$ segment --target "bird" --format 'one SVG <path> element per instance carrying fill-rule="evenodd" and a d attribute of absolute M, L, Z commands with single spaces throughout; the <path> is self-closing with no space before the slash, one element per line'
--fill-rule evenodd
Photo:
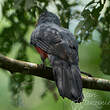
<path fill-rule="evenodd" d="M 42 13 L 41 13 L 39 17 L 38 22 L 35 29 L 34 30 L 31 35 L 30 44 L 34 46 L 39 54 L 40 54 L 43 64 L 44 64 L 46 58 L 48 58 L 52 67 L 54 80 L 58 89 L 60 96 L 62 96 L 62 98 L 66 98 L 65 97 L 76 103 L 79 103 L 83 101 L 84 95 L 83 97 L 82 86 L 82 82 L 80 70 L 78 64 L 79 60 L 78 51 L 78 42 L 75 38 L 73 34 L 67 29 L 61 26 L 60 20 L 58 16 L 51 12 L 46 10 Z"/>

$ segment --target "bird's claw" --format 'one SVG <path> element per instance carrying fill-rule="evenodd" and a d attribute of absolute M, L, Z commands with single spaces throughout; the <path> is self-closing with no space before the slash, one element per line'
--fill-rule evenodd
<path fill-rule="evenodd" d="M 46 69 L 46 67 L 44 63 L 39 65 L 41 66 L 40 67 L 44 70 Z"/>

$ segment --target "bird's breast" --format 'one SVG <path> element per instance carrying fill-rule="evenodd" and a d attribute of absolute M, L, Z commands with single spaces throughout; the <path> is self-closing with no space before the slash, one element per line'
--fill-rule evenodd
<path fill-rule="evenodd" d="M 45 59 L 48 57 L 47 53 L 40 48 L 39 47 L 35 47 L 38 53 Z"/>

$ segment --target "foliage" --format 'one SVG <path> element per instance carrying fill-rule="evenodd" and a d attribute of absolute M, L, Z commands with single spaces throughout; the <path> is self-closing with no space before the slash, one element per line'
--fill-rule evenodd
<path fill-rule="evenodd" d="M 107 1 L 110 4 L 110 0 L 104 0 L 103 4 L 101 0 L 96 0 L 98 1 L 93 0 L 86 5 L 82 12 L 78 10 L 72 10 L 73 7 L 76 7 L 80 5 L 80 2 L 76 1 L 70 2 L 67 0 L 8 0 L 6 1 L 5 1 L 2 7 L 3 18 L 7 21 L 9 25 L 3 28 L 1 32 L 0 33 L 0 52 L 6 55 L 10 52 L 13 46 L 18 43 L 20 44 L 20 48 L 18 50 L 16 54 L 16 59 L 28 61 L 29 60 L 27 55 L 26 54 L 26 48 L 31 46 L 25 37 L 25 36 L 30 26 L 34 26 L 37 20 L 39 15 L 46 9 L 47 9 L 51 2 L 53 2 L 56 7 L 59 16 L 63 27 L 68 28 L 69 26 L 70 21 L 74 19 L 78 19 L 80 20 L 74 32 L 75 36 L 78 38 L 79 42 L 85 41 L 92 40 L 92 34 L 94 30 L 98 31 L 100 34 L 100 47 L 102 51 L 101 57 L 102 61 L 101 62 L 100 67 L 103 72 L 103 73 L 110 74 L 110 24 L 110 5 L 105 9 L 107 11 L 103 12 L 104 16 L 101 15 L 102 11 L 104 8 Z M 13 96 L 17 95 L 22 91 L 26 91 L 27 94 L 30 94 L 32 90 L 33 86 L 33 77 L 29 77 L 24 75 L 20 75 L 18 74 L 13 76 L 10 79 L 10 89 L 13 93 Z M 22 87 L 23 82 L 25 86 Z M 19 86 L 16 85 L 20 84 L 19 85 Z M 13 79 L 18 79 L 16 80 Z"/>
<path fill-rule="evenodd" d="M 101 35 L 100 38 L 101 36 L 101 47 L 102 51 L 101 58 L 102 56 L 101 68 L 104 73 L 110 75 L 110 7 L 107 7 L 105 14 L 105 16 L 100 19 L 100 22 L 102 26 L 100 30 L 99 28 L 99 31 Z"/>
<path fill-rule="evenodd" d="M 26 75 L 27 76 L 20 74 L 14 74 L 10 79 L 10 83 L 11 87 L 10 85 L 10 90 L 13 92 L 12 97 L 14 101 L 13 102 L 14 105 L 19 106 L 17 105 L 22 105 L 22 100 L 20 96 L 23 91 L 24 93 L 25 91 L 26 95 L 30 95 L 32 91 L 33 85 L 33 80 L 32 76 L 28 75 L 30 76 Z"/>
<path fill-rule="evenodd" d="M 91 39 L 88 37 L 90 37 L 94 29 L 95 29 L 99 22 L 98 20 L 100 16 L 100 12 L 101 12 L 104 6 L 104 4 L 102 4 L 100 0 L 96 2 L 93 0 L 89 3 L 88 3 L 84 9 L 81 14 L 83 18 L 84 19 L 80 21 L 75 30 L 75 32 L 76 36 L 80 37 L 81 42 L 82 40 L 86 40 Z"/>

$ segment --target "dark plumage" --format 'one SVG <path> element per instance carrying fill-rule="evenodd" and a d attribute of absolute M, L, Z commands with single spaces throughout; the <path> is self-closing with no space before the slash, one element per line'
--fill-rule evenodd
<path fill-rule="evenodd" d="M 37 48 L 39 48 L 48 55 L 48 59 L 49 59 L 53 69 L 53 73 L 54 79 L 58 88 L 58 90 L 60 94 L 63 98 L 66 97 L 70 99 L 75 102 L 81 102 L 83 99 L 82 86 L 82 82 L 80 72 L 80 70 L 78 66 L 78 43 L 75 38 L 69 30 L 64 28 L 60 26 L 60 21 L 58 17 L 54 14 L 50 12 L 46 11 L 47 12 L 42 13 L 39 18 L 37 27 L 36 28 L 33 32 L 31 36 L 31 44 L 35 46 Z M 38 52 L 42 55 L 40 56 L 43 57 L 42 52 Z"/>

